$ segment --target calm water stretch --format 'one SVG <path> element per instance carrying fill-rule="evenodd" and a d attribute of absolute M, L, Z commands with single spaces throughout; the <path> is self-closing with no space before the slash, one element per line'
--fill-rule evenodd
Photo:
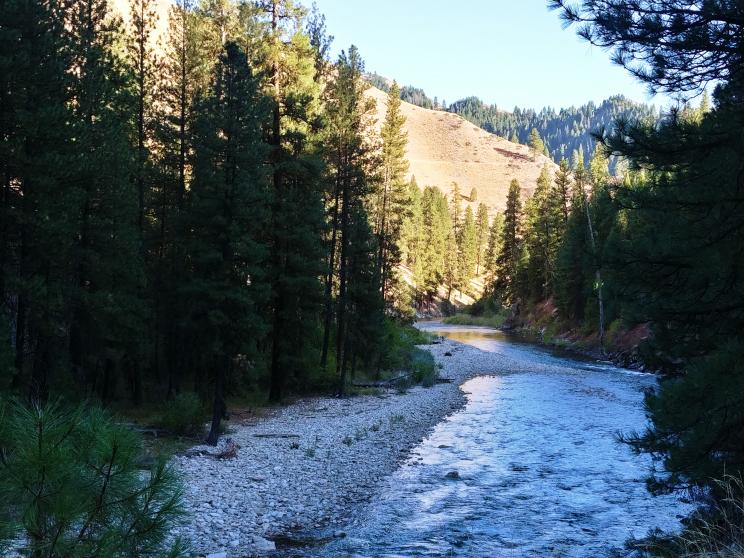
<path fill-rule="evenodd" d="M 592 361 L 583 361 L 516 341 L 499 332 L 483 328 L 425 324 L 442 335 L 519 362 L 519 372 L 474 378 L 463 386 L 468 398 L 467 406 L 444 421 L 412 453 L 407 462 L 388 480 L 380 496 L 369 503 L 357 526 L 347 530 L 347 537 L 320 549 L 315 548 L 308 555 L 336 557 L 359 556 L 409 557 L 413 556 L 594 557 L 615 556 L 629 537 L 645 535 L 651 526 L 675 530 L 688 507 L 674 497 L 651 497 L 643 484 L 650 461 L 634 455 L 616 440 L 616 432 L 643 429 L 645 420 L 642 404 L 643 390 L 654 385 L 655 377 Z M 460 478 L 446 477 L 455 470 Z"/>

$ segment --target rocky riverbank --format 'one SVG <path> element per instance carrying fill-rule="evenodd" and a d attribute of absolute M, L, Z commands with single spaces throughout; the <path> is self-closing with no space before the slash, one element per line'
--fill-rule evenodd
<path fill-rule="evenodd" d="M 495 356 L 465 345 L 446 340 L 428 347 L 440 368 L 440 378 L 448 381 L 429 388 L 415 387 L 402 394 L 393 390 L 377 395 L 348 398 L 316 398 L 303 400 L 275 411 L 253 424 L 240 426 L 228 436 L 239 446 L 236 457 L 216 460 L 213 448 L 201 447 L 174 459 L 185 480 L 188 522 L 179 534 L 189 541 L 197 555 L 226 558 L 269 555 L 278 546 L 302 539 L 311 532 L 313 538 L 344 537 L 341 527 L 353 522 L 351 515 L 356 506 L 375 494 L 380 480 L 390 474 L 432 427 L 464 404 L 465 398 L 459 387 L 466 380 L 479 374 L 495 372 L 499 361 Z"/>

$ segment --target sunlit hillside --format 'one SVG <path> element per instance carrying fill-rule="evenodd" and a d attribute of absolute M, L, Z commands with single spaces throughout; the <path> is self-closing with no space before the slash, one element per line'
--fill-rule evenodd
<path fill-rule="evenodd" d="M 401 109 L 407 120 L 405 128 L 408 134 L 407 156 L 410 163 L 410 174 L 414 176 L 420 186 L 434 185 L 448 193 L 452 191 L 453 183 L 457 183 L 462 194 L 467 197 L 474 187 L 477 191 L 477 201 L 486 203 L 491 213 L 503 210 L 510 181 L 516 177 L 522 187 L 523 197 L 531 194 L 541 170 L 546 162 L 553 170 L 556 164 L 542 155 L 533 156 L 528 146 L 516 144 L 487 132 L 457 115 L 446 112 L 426 109 L 404 102 Z M 383 121 L 386 108 L 387 94 L 371 86 L 367 93 L 377 101 L 378 125 Z"/>

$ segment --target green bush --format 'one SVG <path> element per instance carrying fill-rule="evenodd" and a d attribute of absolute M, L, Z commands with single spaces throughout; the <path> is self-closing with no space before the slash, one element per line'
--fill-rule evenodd
<path fill-rule="evenodd" d="M 160 420 L 160 426 L 164 429 L 173 434 L 183 436 L 197 436 L 203 434 L 206 420 L 206 416 L 203 403 L 195 393 L 185 392 L 179 394 L 172 400 L 167 403 Z"/>
<path fill-rule="evenodd" d="M 23 553 L 34 558 L 83 557 L 95 556 L 105 558 L 181 556 L 186 554 L 179 541 L 166 543 L 172 529 L 183 514 L 180 485 L 173 469 L 161 460 L 149 470 L 143 471 L 138 464 L 142 449 L 140 435 L 117 423 L 101 409 L 63 409 L 60 404 L 29 405 L 13 402 L 0 407 L 0 509 L 0 546 L 23 545 Z"/>
<path fill-rule="evenodd" d="M 435 384 L 438 376 L 437 370 L 433 356 L 427 351 L 414 347 L 411 359 L 411 365 L 413 374 L 413 378 L 416 383 L 420 383 L 426 387 L 430 387 Z"/>

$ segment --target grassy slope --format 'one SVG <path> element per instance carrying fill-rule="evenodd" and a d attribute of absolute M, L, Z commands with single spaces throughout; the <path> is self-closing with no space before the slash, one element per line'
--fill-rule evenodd
<path fill-rule="evenodd" d="M 407 157 L 410 163 L 409 175 L 415 176 L 420 187 L 437 186 L 449 195 L 453 182 L 458 183 L 465 204 L 470 203 L 468 198 L 472 188 L 476 188 L 479 197 L 471 204 L 474 212 L 479 202 L 485 202 L 491 214 L 504 209 L 509 184 L 514 177 L 521 183 L 523 198 L 529 197 L 534 190 L 538 176 L 546 162 L 554 172 L 556 166 L 551 160 L 541 155 L 533 156 L 528 147 L 513 143 L 482 130 L 459 116 L 451 113 L 426 109 L 403 102 L 401 109 L 406 119 L 405 129 L 408 135 Z M 388 95 L 372 86 L 367 93 L 376 101 L 378 127 L 384 120 Z"/>

